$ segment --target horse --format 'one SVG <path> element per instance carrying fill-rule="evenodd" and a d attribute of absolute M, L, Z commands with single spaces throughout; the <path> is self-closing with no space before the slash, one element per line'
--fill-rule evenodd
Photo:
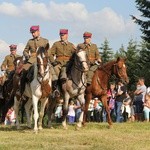
<path fill-rule="evenodd" d="M 34 130 L 36 134 L 38 131 L 38 129 L 42 129 L 42 120 L 44 115 L 45 107 L 48 101 L 49 95 L 51 94 L 52 76 L 52 75 L 50 71 L 51 64 L 49 62 L 48 53 L 48 49 L 47 49 L 43 47 L 38 47 L 37 50 L 36 54 L 36 58 L 37 58 L 35 63 L 34 64 L 34 72 L 33 79 L 31 82 L 31 83 L 26 84 L 25 91 L 24 93 L 26 93 L 25 95 L 27 95 L 27 93 L 31 93 L 30 94 L 30 98 L 32 98 L 33 109 L 34 113 Z M 38 104 L 39 100 L 41 102 L 40 109 L 40 116 L 39 116 L 38 109 Z M 39 122 L 38 119 L 38 117 L 39 118 Z"/>
<path fill-rule="evenodd" d="M 110 128 L 112 125 L 112 120 L 111 120 L 109 108 L 107 104 L 107 91 L 108 83 L 111 77 L 113 76 L 115 80 L 120 79 L 125 83 L 128 83 L 129 81 L 126 70 L 125 60 L 127 59 L 118 57 L 117 60 L 114 60 L 109 62 L 105 64 L 100 66 L 94 73 L 94 76 L 93 76 L 91 85 L 87 86 L 86 90 L 85 91 L 85 107 L 83 121 L 83 125 L 85 125 L 87 112 L 88 111 L 88 107 L 91 99 L 93 98 L 91 97 L 97 97 L 102 101 L 104 108 L 105 108 L 108 115 L 108 123 Z"/>
<path fill-rule="evenodd" d="M 86 88 L 86 74 L 89 68 L 88 64 L 88 60 L 87 55 L 85 50 L 80 49 L 73 54 L 71 59 L 70 60 L 67 70 L 67 79 L 66 83 L 62 84 L 62 95 L 64 100 L 63 107 L 63 113 L 62 124 L 65 130 L 66 128 L 67 130 L 66 116 L 67 118 L 68 111 L 68 107 L 69 99 L 71 98 L 75 98 L 78 100 L 79 100 L 81 107 L 83 107 L 85 101 L 84 96 L 84 92 Z M 83 109 L 82 111 L 79 120 L 78 124 L 77 122 L 77 127 L 81 127 L 82 126 L 83 114 Z"/>
<path fill-rule="evenodd" d="M 24 108 L 25 108 L 27 119 L 27 124 L 28 128 L 31 128 L 31 122 L 30 113 L 30 109 L 32 105 L 32 101 L 29 95 L 29 97 L 22 95 L 24 96 L 21 96 L 20 89 L 21 89 L 20 85 L 21 81 L 23 66 L 25 62 L 23 55 L 22 57 L 18 57 L 14 60 L 15 72 L 13 76 L 13 88 L 11 92 L 11 97 L 14 97 L 14 108 L 16 119 L 16 125 L 17 129 L 21 129 L 20 128 L 19 118 L 18 115 L 20 107 L 19 107 L 21 104 L 21 122 L 23 123 Z"/>
<path fill-rule="evenodd" d="M 1 122 L 4 123 L 6 114 L 7 114 L 8 109 L 12 107 L 14 102 L 14 100 L 12 96 L 11 98 L 11 93 L 13 88 L 12 83 L 13 82 L 11 77 L 10 77 L 8 78 L 7 79 L 5 74 L 2 78 L 3 78 L 0 87 L 1 85 L 1 90 L 3 91 L 1 91 L 3 94 L 3 99 L 1 99 L 1 114 L 2 114 L 1 118 Z M 13 75 L 13 70 L 11 73 L 11 76 Z"/>

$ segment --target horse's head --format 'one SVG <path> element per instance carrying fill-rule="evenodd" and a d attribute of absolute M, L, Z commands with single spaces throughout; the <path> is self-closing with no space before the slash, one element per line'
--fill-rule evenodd
<path fill-rule="evenodd" d="M 82 68 L 83 73 L 84 72 L 87 72 L 89 69 L 88 62 L 88 58 L 86 53 L 87 52 L 81 49 L 77 51 L 76 50 L 76 54 L 78 58 L 77 57 L 78 61 L 78 62 Z"/>
<path fill-rule="evenodd" d="M 19 57 L 15 58 L 14 63 L 13 61 L 15 68 L 23 64 L 24 64 L 23 56 L 21 57 Z"/>
<path fill-rule="evenodd" d="M 37 62 L 38 74 L 43 77 L 45 77 L 43 76 L 47 73 L 48 69 L 48 61 L 49 63 L 48 57 L 48 53 L 47 49 L 46 49 L 43 47 L 39 47 L 37 50 Z"/>
<path fill-rule="evenodd" d="M 118 57 L 117 60 L 113 66 L 113 74 L 114 74 L 120 79 L 124 82 L 127 83 L 129 83 L 129 80 L 127 74 L 125 62 L 126 60 L 127 59 L 123 58 Z"/>

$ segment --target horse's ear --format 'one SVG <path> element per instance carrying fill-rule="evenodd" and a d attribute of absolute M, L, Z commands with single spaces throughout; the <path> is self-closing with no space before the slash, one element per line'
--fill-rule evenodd
<path fill-rule="evenodd" d="M 125 62 L 127 59 L 127 57 L 125 57 L 124 60 Z"/>
<path fill-rule="evenodd" d="M 117 59 L 117 62 L 119 62 L 121 58 L 119 56 Z"/>

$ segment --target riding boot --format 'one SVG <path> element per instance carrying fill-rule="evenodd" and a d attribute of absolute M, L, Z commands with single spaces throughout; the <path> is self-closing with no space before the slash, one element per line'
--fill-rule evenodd
<path fill-rule="evenodd" d="M 55 91 L 57 88 L 57 84 L 58 80 L 54 80 L 53 82 L 52 80 L 52 91 Z"/>
<path fill-rule="evenodd" d="M 65 84 L 67 79 L 65 78 L 61 78 L 60 81 L 62 85 Z"/>
<path fill-rule="evenodd" d="M 21 96 L 24 92 L 26 83 L 26 77 L 28 72 L 26 71 L 28 70 L 23 70 L 22 73 L 20 84 L 20 90 Z"/>

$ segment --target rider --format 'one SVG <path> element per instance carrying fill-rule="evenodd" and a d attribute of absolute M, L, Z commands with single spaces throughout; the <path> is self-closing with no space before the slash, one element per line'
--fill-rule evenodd
<path fill-rule="evenodd" d="M 90 65 L 89 70 L 87 74 L 87 84 L 90 85 L 92 81 L 92 78 L 94 74 L 94 72 L 98 67 L 98 66 L 101 62 L 101 58 L 96 44 L 91 43 L 91 41 L 92 33 L 88 32 L 86 32 L 83 34 L 84 42 L 85 43 L 78 44 L 77 48 L 78 50 L 81 49 L 85 50 L 87 53 L 88 58 L 89 62 Z"/>
<path fill-rule="evenodd" d="M 12 79 L 12 77 L 14 73 L 15 68 L 14 63 L 15 58 L 19 57 L 21 56 L 16 53 L 17 51 L 17 45 L 13 44 L 12 44 L 9 46 L 10 50 L 10 54 L 6 56 L 1 66 L 1 71 L 5 71 L 4 76 L 5 76 L 5 80 L 10 79 Z M 0 94 L 1 96 L 1 92 Z"/>
<path fill-rule="evenodd" d="M 72 55 L 75 51 L 76 48 L 75 47 L 72 43 L 68 41 L 68 29 L 60 29 L 59 36 L 60 34 L 60 41 L 55 42 L 51 48 L 49 52 L 50 52 L 50 60 L 53 66 L 57 76 L 58 77 L 57 80 L 53 81 L 53 85 L 54 91 L 57 87 L 57 81 L 60 76 L 61 85 L 65 83 L 67 78 L 66 71 L 66 67 Z"/>
<path fill-rule="evenodd" d="M 30 67 L 36 62 L 36 51 L 38 47 L 43 47 L 47 49 L 49 48 L 49 41 L 46 39 L 41 37 L 40 34 L 40 30 L 39 25 L 35 26 L 31 26 L 30 29 L 30 33 L 31 33 L 33 38 L 28 41 L 25 48 L 23 52 L 24 57 L 25 55 L 26 61 L 27 62 L 23 67 L 23 71 L 21 83 L 21 94 L 23 94 L 25 88 L 25 84 L 26 76 Z M 29 73 L 27 78 L 30 78 L 31 76 L 31 74 Z"/>

